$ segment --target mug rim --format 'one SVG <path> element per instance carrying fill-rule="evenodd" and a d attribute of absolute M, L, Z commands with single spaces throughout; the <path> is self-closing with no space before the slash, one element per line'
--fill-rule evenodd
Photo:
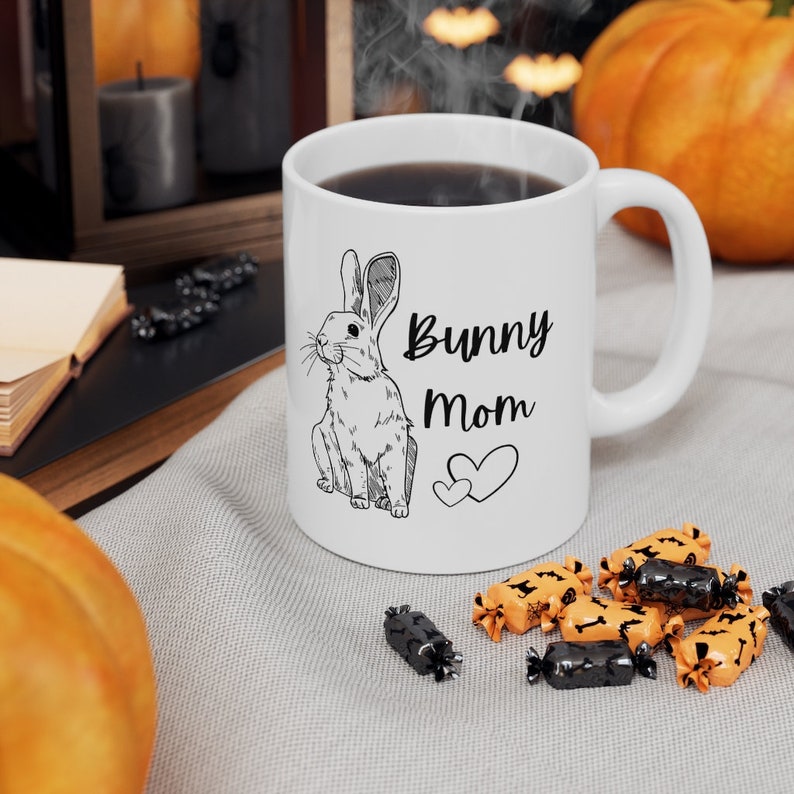
<path fill-rule="evenodd" d="M 434 112 L 401 114 L 356 119 L 329 126 L 308 134 L 291 145 L 282 159 L 282 179 L 284 188 L 290 182 L 313 195 L 353 206 L 376 208 L 382 211 L 422 213 L 437 215 L 452 213 L 504 211 L 505 207 L 511 207 L 549 203 L 563 199 L 595 177 L 600 167 L 597 157 L 589 147 L 574 136 L 562 131 L 532 122 L 496 116 Z M 376 201 L 348 196 L 322 187 L 301 172 L 301 157 L 305 157 L 312 148 L 349 135 L 351 131 L 369 128 L 388 130 L 393 127 L 415 126 L 429 123 L 451 127 L 464 123 L 470 126 L 475 125 L 484 130 L 489 127 L 513 128 L 520 134 L 526 134 L 529 129 L 531 135 L 558 143 L 583 159 L 585 167 L 580 175 L 550 193 L 503 203 L 445 207 L 410 205 Z M 342 168 L 330 172 L 325 178 L 355 170 L 355 168 Z M 416 158 L 397 160 L 393 162 L 417 162 Z M 537 172 L 542 176 L 549 177 L 547 173 Z M 439 162 L 437 157 L 427 162 Z M 483 165 L 497 165 L 494 161 Z M 368 164 L 362 164 L 360 168 L 368 168 Z M 500 163 L 498 167 L 510 167 Z M 450 158 L 449 162 L 460 162 Z"/>

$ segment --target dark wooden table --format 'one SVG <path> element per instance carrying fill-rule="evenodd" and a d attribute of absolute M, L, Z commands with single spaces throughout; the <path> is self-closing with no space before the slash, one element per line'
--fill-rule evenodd
<path fill-rule="evenodd" d="M 225 295 L 220 312 L 212 321 L 181 336 L 153 344 L 131 338 L 129 322 L 123 322 L 87 364 L 80 378 L 71 382 L 13 456 L 0 459 L 0 472 L 19 478 L 44 495 L 59 509 L 76 513 L 161 463 L 175 450 L 218 415 L 237 394 L 255 380 L 283 363 L 284 318 L 282 266 L 280 262 L 261 265 L 257 280 Z M 171 282 L 129 289 L 130 300 L 140 307 L 170 296 L 173 286 Z"/>

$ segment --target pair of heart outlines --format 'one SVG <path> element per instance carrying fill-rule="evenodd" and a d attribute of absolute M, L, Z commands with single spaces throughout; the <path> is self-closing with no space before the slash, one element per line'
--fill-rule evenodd
<path fill-rule="evenodd" d="M 502 488 L 512 476 L 518 466 L 518 449 L 510 444 L 494 448 L 478 463 L 465 454 L 457 453 L 451 456 L 447 463 L 447 469 L 453 481 L 451 486 L 440 480 L 433 483 L 433 490 L 438 499 L 448 507 L 454 507 L 468 497 L 476 502 L 482 502 L 489 498 Z"/>

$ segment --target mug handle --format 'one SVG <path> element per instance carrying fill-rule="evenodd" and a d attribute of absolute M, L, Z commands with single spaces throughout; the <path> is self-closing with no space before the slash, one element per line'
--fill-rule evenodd
<path fill-rule="evenodd" d="M 679 400 L 693 379 L 706 343 L 710 319 L 712 295 L 711 257 L 704 229 L 695 208 L 682 191 L 664 179 L 650 173 L 631 169 L 613 168 L 599 171 L 597 186 L 597 220 L 599 230 L 618 210 L 640 206 L 659 211 L 667 228 L 672 253 L 675 288 L 674 306 L 670 326 L 660 356 L 650 373 L 637 383 L 621 391 L 606 393 L 593 389 L 590 407 L 590 425 L 592 438 L 617 434 L 639 427 L 661 416 Z"/>

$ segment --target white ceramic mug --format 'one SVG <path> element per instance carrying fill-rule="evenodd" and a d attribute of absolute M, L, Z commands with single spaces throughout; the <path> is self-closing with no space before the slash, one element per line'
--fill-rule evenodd
<path fill-rule="evenodd" d="M 324 129 L 295 143 L 283 160 L 289 507 L 299 527 L 320 545 L 349 559 L 389 569 L 420 573 L 463 573 L 515 565 L 547 553 L 571 537 L 583 523 L 588 508 L 591 438 L 634 429 L 662 415 L 681 397 L 695 373 L 706 340 L 711 300 L 711 262 L 703 228 L 689 200 L 670 183 L 647 173 L 622 169 L 600 170 L 595 154 L 574 137 L 539 125 L 493 117 L 446 114 L 419 114 L 360 120 Z M 596 232 L 617 210 L 629 206 L 646 206 L 660 211 L 668 226 L 674 262 L 676 298 L 669 334 L 655 368 L 637 384 L 619 393 L 600 393 L 592 386 Z M 555 180 L 564 187 L 539 198 L 479 206 L 420 207 L 359 200 L 317 186 L 336 174 L 387 164 L 441 161 L 466 162 L 531 171 Z"/>

